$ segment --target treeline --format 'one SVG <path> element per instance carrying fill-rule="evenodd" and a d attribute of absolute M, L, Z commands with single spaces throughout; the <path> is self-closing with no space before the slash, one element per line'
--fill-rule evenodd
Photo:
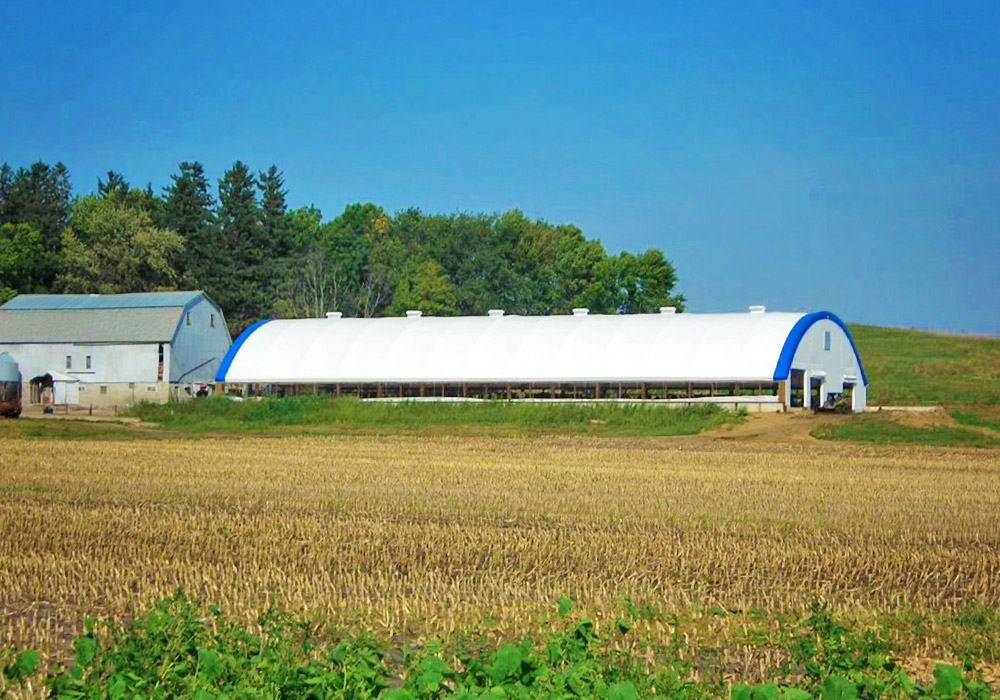
<path fill-rule="evenodd" d="M 493 307 L 520 314 L 566 313 L 579 305 L 600 313 L 650 312 L 662 305 L 683 306 L 683 296 L 675 293 L 676 271 L 660 250 L 608 255 L 599 241 L 586 239 L 578 227 L 528 219 L 517 209 L 501 214 L 428 215 L 415 208 L 389 214 L 376 204 L 353 204 L 328 222 L 315 207 L 288 209 L 283 176 L 275 166 L 257 173 L 238 160 L 213 187 L 198 162 L 183 162 L 161 193 L 131 186 L 121 174 L 110 170 L 91 195 L 74 196 L 66 166 L 39 162 L 27 167 L 0 166 L 0 302 L 18 293 L 113 293 L 202 288 L 221 305 L 233 332 L 262 317 L 314 317 L 335 309 L 349 316 L 397 315 L 416 308 L 429 315 L 482 314 Z"/>

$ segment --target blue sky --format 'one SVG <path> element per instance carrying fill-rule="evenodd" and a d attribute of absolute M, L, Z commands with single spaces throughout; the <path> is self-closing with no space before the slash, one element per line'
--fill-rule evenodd
<path fill-rule="evenodd" d="M 238 157 L 260 170 L 274 162 L 284 171 L 292 206 L 315 204 L 330 218 L 351 201 L 374 201 L 391 210 L 415 206 L 429 212 L 522 210 L 532 217 L 577 224 L 613 252 L 659 246 L 675 262 L 692 311 L 740 310 L 753 302 L 784 310 L 831 309 L 850 321 L 1000 335 L 1000 3 L 914 2 L 629 3 L 442 2 L 402 3 L 212 3 L 22 3 L 6 7 L 0 29 L 0 156 L 14 165 L 61 160 L 69 167 L 77 192 L 90 191 L 108 167 L 121 171 L 135 184 L 166 185 L 180 160 L 199 159 L 215 179 Z"/>

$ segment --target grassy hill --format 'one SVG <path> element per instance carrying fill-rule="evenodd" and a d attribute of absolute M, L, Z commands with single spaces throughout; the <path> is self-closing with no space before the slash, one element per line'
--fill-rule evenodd
<path fill-rule="evenodd" d="M 948 405 L 1000 403 L 1000 339 L 949 335 L 922 331 L 852 324 L 850 328 L 870 382 L 868 404 L 895 405 L 934 404 Z"/>

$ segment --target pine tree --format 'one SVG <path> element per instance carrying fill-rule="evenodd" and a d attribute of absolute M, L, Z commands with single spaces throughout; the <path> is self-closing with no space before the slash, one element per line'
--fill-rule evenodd
<path fill-rule="evenodd" d="M 107 181 L 98 178 L 98 198 L 103 199 L 111 199 L 120 202 L 124 202 L 128 197 L 130 190 L 130 185 L 125 179 L 123 175 L 113 170 L 107 171 Z"/>
<path fill-rule="evenodd" d="M 287 211 L 286 196 L 287 192 L 284 188 L 284 180 L 282 175 L 274 164 L 266 171 L 260 171 L 258 185 L 261 195 L 261 223 L 263 235 L 274 255 L 281 256 L 287 254 L 287 223 L 285 218 Z"/>
<path fill-rule="evenodd" d="M 68 172 L 62 163 L 51 166 L 39 161 L 26 168 L 21 167 L 14 171 L 5 164 L 0 169 L 0 223 L 27 225 L 40 233 L 45 254 L 52 261 L 57 261 L 62 251 L 62 234 L 69 220 L 70 198 L 71 191 Z M 36 290 L 51 289 L 58 265 L 54 262 L 48 268 L 44 279 L 40 279 Z"/>
<path fill-rule="evenodd" d="M 211 271 L 218 263 L 221 257 L 221 242 L 214 214 L 215 203 L 202 165 L 198 162 L 183 161 L 179 166 L 179 173 L 171 176 L 172 184 L 164 188 L 163 226 L 178 233 L 185 241 L 185 254 L 182 267 L 188 285 L 205 288 L 211 296 L 215 296 L 207 287 L 212 277 Z"/>
<path fill-rule="evenodd" d="M 213 277 L 223 276 L 213 287 L 217 291 L 212 295 L 232 318 L 232 326 L 239 328 L 259 319 L 270 307 L 267 296 L 268 282 L 263 272 L 270 253 L 262 234 L 256 196 L 257 180 L 244 162 L 236 161 L 219 182 L 219 198 L 218 217 L 223 256 L 213 271 Z"/>

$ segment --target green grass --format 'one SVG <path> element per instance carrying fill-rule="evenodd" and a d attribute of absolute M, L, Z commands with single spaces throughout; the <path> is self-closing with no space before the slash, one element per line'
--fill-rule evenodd
<path fill-rule="evenodd" d="M 850 328 L 869 381 L 868 403 L 883 405 L 931 404 L 935 405 L 1000 404 L 1000 339 L 957 336 L 895 328 L 855 325 Z"/>
<path fill-rule="evenodd" d="M 1000 411 L 994 410 L 985 411 L 965 410 L 955 410 L 951 412 L 951 416 L 960 424 L 987 428 L 994 431 L 1000 432 Z"/>
<path fill-rule="evenodd" d="M 187 432 L 225 432 L 345 434 L 373 434 L 540 435 L 651 436 L 692 435 L 707 429 L 739 421 L 741 417 L 712 405 L 681 407 L 593 404 L 512 403 L 500 401 L 476 403 L 363 402 L 353 397 L 300 396 L 235 402 L 222 396 L 164 405 L 142 404 L 131 410 L 130 415 L 163 428 Z"/>
<path fill-rule="evenodd" d="M 886 445 L 898 445 L 902 444 L 953 447 L 1000 447 L 1000 438 L 994 438 L 976 430 L 961 427 L 941 426 L 908 426 L 881 414 L 853 416 L 841 423 L 821 425 L 811 431 L 811 435 L 819 439 L 865 442 Z"/>

